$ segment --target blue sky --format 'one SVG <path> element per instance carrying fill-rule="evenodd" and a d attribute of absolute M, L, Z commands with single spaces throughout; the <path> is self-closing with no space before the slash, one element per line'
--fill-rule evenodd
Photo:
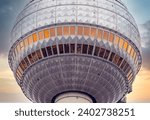
<path fill-rule="evenodd" d="M 129 10 L 132 14 L 136 20 L 138 24 L 142 24 L 150 20 L 150 0 L 122 0 L 127 6 Z"/>

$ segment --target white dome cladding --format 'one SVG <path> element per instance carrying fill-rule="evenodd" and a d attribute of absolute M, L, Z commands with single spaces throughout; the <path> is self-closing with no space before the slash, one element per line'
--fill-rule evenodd
<path fill-rule="evenodd" d="M 86 23 L 93 24 L 109 28 L 116 31 L 130 39 L 139 49 L 141 48 L 139 31 L 138 30 L 137 26 L 134 19 L 130 13 L 129 12 L 127 8 L 121 1 L 122 0 L 31 0 L 31 1 L 23 10 L 19 15 L 12 31 L 12 41 L 13 43 L 22 36 L 31 31 L 37 29 L 41 27 L 55 24 L 60 23 L 74 22 L 81 23 Z"/>

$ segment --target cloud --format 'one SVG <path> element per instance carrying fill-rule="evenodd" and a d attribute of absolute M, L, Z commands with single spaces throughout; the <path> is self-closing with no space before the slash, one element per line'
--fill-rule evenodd
<path fill-rule="evenodd" d="M 141 35 L 141 39 L 142 49 L 143 65 L 143 67 L 150 70 L 150 61 L 149 63 L 150 59 L 150 21 L 149 21 L 145 23 L 139 27 Z"/>
<path fill-rule="evenodd" d="M 127 101 L 130 103 L 130 102 L 145 103 L 149 103 L 150 101 L 150 95 L 149 91 L 150 87 L 150 80 L 149 82 L 150 78 L 150 70 L 146 69 L 142 67 L 142 68 L 139 73 L 136 77 L 136 78 L 133 84 L 133 92 L 128 95 Z"/>
<path fill-rule="evenodd" d="M 26 103 L 31 101 L 27 100 L 27 98 L 21 93 L 0 93 L 1 98 L 0 96 L 0 102 L 3 103 L 18 103 L 16 102 L 22 103 Z"/>

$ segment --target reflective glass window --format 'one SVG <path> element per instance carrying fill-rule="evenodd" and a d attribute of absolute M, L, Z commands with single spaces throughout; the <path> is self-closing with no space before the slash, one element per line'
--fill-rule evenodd
<path fill-rule="evenodd" d="M 42 59 L 42 55 L 40 50 L 37 50 L 36 53 L 39 59 Z"/>
<path fill-rule="evenodd" d="M 83 45 L 82 53 L 84 54 L 87 54 L 88 45 L 84 44 Z"/>
<path fill-rule="evenodd" d="M 30 65 L 29 61 L 27 57 L 25 57 L 24 60 L 26 63 L 28 67 Z"/>
<path fill-rule="evenodd" d="M 121 57 L 116 54 L 113 60 L 113 63 L 116 64 L 117 64 L 120 58 Z"/>
<path fill-rule="evenodd" d="M 50 38 L 50 33 L 49 29 L 45 29 L 44 32 L 44 38 Z"/>
<path fill-rule="evenodd" d="M 112 62 L 114 58 L 115 54 L 115 53 L 112 52 L 110 56 L 109 61 L 111 61 Z"/>
<path fill-rule="evenodd" d="M 99 57 L 103 57 L 105 53 L 105 49 L 103 48 L 101 48 L 99 53 Z"/>
<path fill-rule="evenodd" d="M 57 53 L 57 46 L 55 45 L 52 46 L 53 50 L 53 54 L 56 55 Z"/>
<path fill-rule="evenodd" d="M 123 69 L 124 73 L 128 68 L 129 67 L 130 67 L 128 63 L 126 63 L 124 68 Z"/>
<path fill-rule="evenodd" d="M 120 57 L 118 62 L 117 65 L 118 66 L 120 66 L 121 62 L 122 64 L 123 59 L 124 58 Z"/>
<path fill-rule="evenodd" d="M 89 36 L 90 30 L 90 28 L 88 27 L 84 27 L 84 34 L 85 36 Z"/>
<path fill-rule="evenodd" d="M 128 63 L 128 67 L 127 67 L 126 71 L 124 71 L 127 75 L 128 73 L 131 69 L 130 65 Z"/>
<path fill-rule="evenodd" d="M 30 53 L 28 56 L 28 58 L 31 64 L 35 63 L 34 62 L 34 59 Z"/>
<path fill-rule="evenodd" d="M 125 59 L 122 63 L 120 68 L 123 69 L 126 64 L 126 63 Z"/>
<path fill-rule="evenodd" d="M 40 49 L 42 50 L 42 53 L 44 57 L 47 57 L 46 49 L 44 48 Z"/>
<path fill-rule="evenodd" d="M 50 28 L 50 37 L 54 37 L 55 35 L 55 28 Z"/>
<path fill-rule="evenodd" d="M 131 76 L 129 75 L 132 74 L 132 71 L 131 68 L 127 74 L 127 77 Z"/>
<path fill-rule="evenodd" d="M 70 33 L 71 35 L 75 35 L 75 26 L 71 26 L 70 29 Z"/>
<path fill-rule="evenodd" d="M 81 44 L 77 44 L 77 53 L 81 53 L 82 45 Z"/>
<path fill-rule="evenodd" d="M 105 52 L 104 59 L 108 59 L 110 52 L 111 51 L 107 50 Z"/>
<path fill-rule="evenodd" d="M 22 76 L 20 72 L 19 71 L 18 69 L 16 72 L 17 79 L 21 79 L 21 75 Z"/>
<path fill-rule="evenodd" d="M 34 60 L 35 63 L 38 59 L 38 56 L 37 56 L 35 51 L 34 53 L 33 51 L 32 56 Z"/>
<path fill-rule="evenodd" d="M 88 54 L 92 55 L 93 51 L 93 46 L 91 45 L 89 45 L 88 50 Z"/>
<path fill-rule="evenodd" d="M 18 65 L 21 67 L 22 71 L 26 70 L 25 69 L 23 65 L 22 66 L 22 62 Z"/>
<path fill-rule="evenodd" d="M 109 41 L 112 42 L 114 41 L 114 34 L 112 33 L 110 33 L 109 37 Z"/>
<path fill-rule="evenodd" d="M 96 37 L 96 30 L 98 29 L 94 28 L 91 28 L 91 37 Z"/>
<path fill-rule="evenodd" d="M 65 26 L 64 25 L 63 30 L 64 35 L 69 35 L 69 26 Z"/>
<path fill-rule="evenodd" d="M 70 44 L 71 52 L 71 53 L 75 53 L 75 44 Z"/>
<path fill-rule="evenodd" d="M 53 55 L 52 54 L 51 46 L 50 46 L 46 47 L 46 48 L 48 55 L 49 56 Z"/>
<path fill-rule="evenodd" d="M 23 74 L 23 71 L 19 65 L 18 69 L 21 74 Z"/>
<path fill-rule="evenodd" d="M 60 44 L 59 47 L 59 53 L 62 54 L 63 54 L 64 50 L 63 49 L 63 44 Z"/>
<path fill-rule="evenodd" d="M 57 27 L 57 34 L 58 36 L 62 36 L 62 27 Z"/>
<path fill-rule="evenodd" d="M 39 31 L 41 32 L 38 32 L 39 40 L 43 40 L 44 38 L 44 36 L 43 31 Z"/>
<path fill-rule="evenodd" d="M 99 55 L 99 52 L 100 48 L 96 46 L 95 48 L 94 55 L 97 56 Z"/>
<path fill-rule="evenodd" d="M 64 47 L 65 53 L 69 53 L 69 44 L 64 44 Z"/>
<path fill-rule="evenodd" d="M 37 42 L 37 34 L 35 32 L 33 35 L 33 42 Z"/>
<path fill-rule="evenodd" d="M 21 63 L 24 69 L 24 70 L 28 67 L 25 61 L 23 60 L 22 59 Z"/>
<path fill-rule="evenodd" d="M 133 78 L 133 74 L 129 74 L 131 75 L 128 77 L 128 79 L 130 82 Z"/>

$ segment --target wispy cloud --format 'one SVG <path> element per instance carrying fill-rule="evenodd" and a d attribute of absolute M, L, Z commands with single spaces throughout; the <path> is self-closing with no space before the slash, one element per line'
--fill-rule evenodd
<path fill-rule="evenodd" d="M 133 84 L 133 92 L 128 95 L 128 102 L 136 102 L 140 103 L 139 102 L 141 103 L 150 102 L 150 94 L 149 90 L 150 86 L 150 71 L 144 68 L 143 67 L 137 76 Z"/>
<path fill-rule="evenodd" d="M 150 21 L 147 22 L 142 25 L 140 25 L 139 29 L 140 27 L 141 39 L 142 48 L 143 62 L 143 67 L 150 70 L 150 61 L 149 63 L 150 57 Z"/>

